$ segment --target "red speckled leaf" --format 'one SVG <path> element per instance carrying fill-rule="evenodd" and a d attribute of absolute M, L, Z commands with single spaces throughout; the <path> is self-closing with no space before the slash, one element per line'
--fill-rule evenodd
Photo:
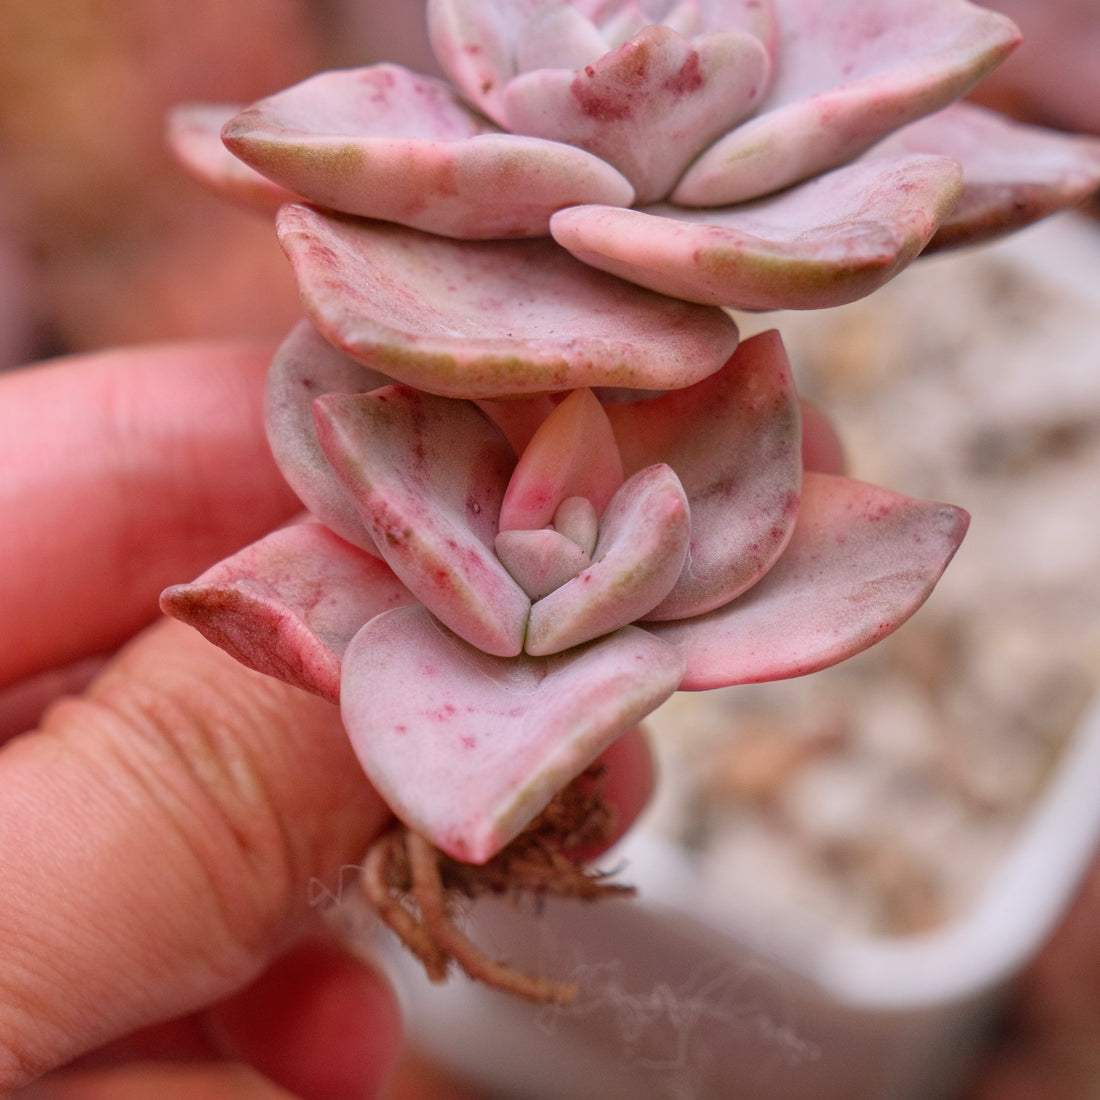
<path fill-rule="evenodd" d="M 498 561 L 493 549 L 501 501 L 514 461 L 513 452 L 497 428 L 472 403 L 433 396 L 400 385 L 361 395 L 328 394 L 315 403 L 320 441 L 327 457 L 353 497 L 381 555 L 397 575 L 438 618 L 473 645 L 501 657 L 514 656 L 521 651 L 531 601 Z"/>
<path fill-rule="evenodd" d="M 579 146 L 613 164 L 635 186 L 637 203 L 651 203 L 666 197 L 694 156 L 750 113 L 765 93 L 771 64 L 763 45 L 752 35 L 727 32 L 701 36 L 692 42 L 666 27 L 652 24 L 595 62 L 576 69 L 539 68 L 513 78 L 504 92 L 506 126 L 513 131 Z"/>
<path fill-rule="evenodd" d="M 780 334 L 773 330 L 746 341 L 720 371 L 692 387 L 645 401 L 610 404 L 607 408 L 628 472 L 656 461 L 665 461 L 678 473 L 691 510 L 691 539 L 684 569 L 670 593 L 645 619 L 673 619 L 700 614 L 729 602 L 765 574 L 788 541 L 796 519 L 802 471 L 799 406 Z"/>
<path fill-rule="evenodd" d="M 550 241 L 456 242 L 388 224 L 327 215 L 293 204 L 280 211 L 279 234 L 295 268 L 307 314 L 326 339 L 376 369 L 423 390 L 448 396 L 478 398 L 528 394 L 600 385 L 666 390 L 692 384 L 720 367 L 737 344 L 737 327 L 724 312 L 652 294 L 580 264 Z"/>
<path fill-rule="evenodd" d="M 431 0 L 428 6 L 428 25 L 433 49 L 443 69 L 473 104 L 504 127 L 507 123 L 505 97 L 511 80 L 526 71 L 541 69 L 578 70 L 599 60 L 650 24 L 664 24 L 689 39 L 715 31 L 747 32 L 761 41 L 771 58 L 775 55 L 777 32 L 771 0 L 575 0 L 571 3 L 548 3 L 544 0 L 478 0 Z"/>
<path fill-rule="evenodd" d="M 687 665 L 682 689 L 693 690 L 782 679 L 817 671 L 858 653 L 897 628 L 924 602 L 964 536 L 969 517 L 957 507 L 913 499 L 843 477 L 806 472 L 798 523 L 787 549 L 764 579 L 735 601 L 702 617 L 647 625 L 654 634 L 680 647 Z"/>
<path fill-rule="evenodd" d="M 423 608 L 410 607 L 373 619 L 352 641 L 345 658 L 341 713 L 351 741 L 369 778 L 400 819 L 456 859 L 480 864 L 493 856 L 543 808 L 549 799 L 621 735 L 667 698 L 678 685 L 683 665 L 677 649 L 632 626 L 595 643 L 554 657 L 499 659 L 476 650 L 437 623 Z"/>
<path fill-rule="evenodd" d="M 163 593 L 160 604 L 166 613 L 198 629 L 207 638 L 247 666 L 327 698 L 339 700 L 340 661 L 350 640 L 367 621 L 384 611 L 414 602 L 411 594 L 384 563 L 351 546 L 318 523 L 301 523 L 272 533 L 212 567 L 192 583 L 173 586 Z"/>

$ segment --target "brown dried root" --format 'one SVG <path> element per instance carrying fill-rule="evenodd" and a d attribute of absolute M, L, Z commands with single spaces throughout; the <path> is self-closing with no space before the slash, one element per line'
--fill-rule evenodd
<path fill-rule="evenodd" d="M 608 882 L 605 873 L 584 869 L 576 853 L 609 840 L 612 832 L 612 811 L 600 792 L 601 767 L 592 767 L 560 792 L 524 832 L 484 865 L 471 865 L 453 859 L 401 824 L 382 835 L 369 851 L 362 867 L 362 889 L 380 916 L 422 964 L 433 982 L 445 981 L 450 964 L 457 963 L 470 978 L 536 1003 L 566 1003 L 576 995 L 576 985 L 528 975 L 490 958 L 462 932 L 455 921 L 455 902 L 488 894 L 517 898 L 524 895 L 568 897 L 586 900 L 633 895 L 633 888 Z"/>

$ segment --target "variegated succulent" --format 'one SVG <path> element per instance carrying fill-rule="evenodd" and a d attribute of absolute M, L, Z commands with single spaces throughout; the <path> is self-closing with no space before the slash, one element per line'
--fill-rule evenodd
<path fill-rule="evenodd" d="M 276 458 L 310 514 L 165 594 L 163 605 L 249 665 L 337 701 L 364 769 L 405 824 L 457 859 L 489 860 L 606 747 L 673 692 L 802 675 L 857 652 L 898 626 L 926 597 L 965 533 L 966 513 L 802 467 L 799 402 L 778 333 L 742 343 L 728 309 L 819 308 L 867 295 L 927 249 L 985 238 L 1075 202 L 1100 185 L 1100 144 L 1023 129 L 954 102 L 1012 49 L 1018 33 L 1005 18 L 960 0 L 430 0 L 431 41 L 453 85 L 390 64 L 321 75 L 248 108 L 185 108 L 174 117 L 173 142 L 186 163 L 223 192 L 274 208 L 307 316 L 272 362 L 267 427 Z"/>

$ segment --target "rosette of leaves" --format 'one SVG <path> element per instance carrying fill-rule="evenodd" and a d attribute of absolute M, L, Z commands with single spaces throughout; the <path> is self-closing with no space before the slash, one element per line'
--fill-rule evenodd
<path fill-rule="evenodd" d="M 460 239 L 550 236 L 581 261 L 669 295 L 741 309 L 821 308 L 847 302 L 874 291 L 924 251 L 994 236 L 1082 200 L 1100 185 L 1100 143 L 1016 125 L 955 102 L 1006 57 L 1020 37 L 1008 18 L 960 0 L 429 0 L 428 21 L 432 44 L 450 83 L 387 64 L 323 74 L 248 107 L 183 108 L 174 120 L 174 144 L 185 162 L 216 188 L 265 206 L 296 196 L 328 209 Z"/>
<path fill-rule="evenodd" d="M 802 471 L 799 405 L 780 338 L 774 331 L 748 340 L 699 382 L 666 392 L 572 390 L 566 395 L 476 401 L 430 394 L 379 375 L 327 343 L 304 321 L 279 351 L 272 366 L 268 418 L 274 451 L 311 517 L 266 537 L 164 596 L 163 605 L 245 663 L 340 703 L 345 726 L 366 773 L 405 825 L 457 860 L 483 864 L 515 837 L 565 785 L 672 692 L 797 676 L 842 660 L 893 630 L 925 599 L 965 532 L 967 516 L 950 505 L 920 502 L 844 477 Z M 709 324 L 722 323 L 722 311 L 702 308 Z M 679 334 L 664 333 L 670 356 Z"/>

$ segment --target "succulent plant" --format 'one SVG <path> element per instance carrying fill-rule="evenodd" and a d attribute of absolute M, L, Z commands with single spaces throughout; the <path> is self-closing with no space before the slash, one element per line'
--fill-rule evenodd
<path fill-rule="evenodd" d="M 748 340 L 700 382 L 660 394 L 614 391 L 601 402 L 591 388 L 576 388 L 560 401 L 547 396 L 481 402 L 440 396 L 387 380 L 330 345 L 304 322 L 274 357 L 269 396 L 269 433 L 282 468 L 315 518 L 280 530 L 165 595 L 164 607 L 252 666 L 340 702 L 346 727 L 368 776 L 405 823 L 455 858 L 482 863 L 514 837 L 573 776 L 672 692 L 799 675 L 841 660 L 892 630 L 923 601 L 964 535 L 966 515 L 952 506 L 919 502 L 842 477 L 802 472 L 799 407 L 782 343 L 775 331 Z M 714 310 L 703 331 L 726 316 Z"/>
<path fill-rule="evenodd" d="M 728 309 L 823 308 L 868 294 L 926 250 L 988 238 L 1079 200 L 1100 185 L 1100 143 L 1022 128 L 954 102 L 1009 52 L 1019 37 L 1009 20 L 960 0 L 429 0 L 431 41 L 454 86 L 392 64 L 320 75 L 249 107 L 185 107 L 173 117 L 172 140 L 183 161 L 219 191 L 278 212 L 278 233 L 295 269 L 306 317 L 274 357 L 268 391 L 268 437 L 308 515 L 165 593 L 162 605 L 248 665 L 336 701 L 364 770 L 407 827 L 457 861 L 491 860 L 609 745 L 674 692 L 797 676 L 846 658 L 898 627 L 926 598 L 966 531 L 966 513 L 949 505 L 917 501 L 845 477 L 803 469 L 799 402 L 777 332 L 741 343 Z"/>

